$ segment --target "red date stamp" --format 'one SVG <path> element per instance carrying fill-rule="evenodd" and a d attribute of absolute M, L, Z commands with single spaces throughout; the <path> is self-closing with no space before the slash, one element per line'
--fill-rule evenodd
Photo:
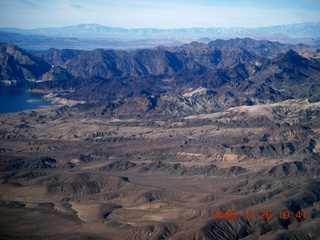
<path fill-rule="evenodd" d="M 221 219 L 230 219 L 243 218 L 249 220 L 257 219 L 264 220 L 270 220 L 274 217 L 277 217 L 281 219 L 286 219 L 295 218 L 300 220 L 301 219 L 306 219 L 307 215 L 305 210 L 300 210 L 296 212 L 293 212 L 285 209 L 277 212 L 273 212 L 270 210 L 263 210 L 257 211 L 249 210 L 245 210 L 241 212 L 238 212 L 234 210 L 213 210 L 212 213 L 212 219 L 218 220 Z"/>

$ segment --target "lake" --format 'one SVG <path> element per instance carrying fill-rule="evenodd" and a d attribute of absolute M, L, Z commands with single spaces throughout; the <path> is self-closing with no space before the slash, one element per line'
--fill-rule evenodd
<path fill-rule="evenodd" d="M 30 83 L 26 82 L 13 85 L 8 85 L 0 84 L 0 113 L 16 112 L 25 110 L 30 109 L 34 109 L 40 106 L 46 106 L 51 105 L 50 101 L 43 99 L 43 94 L 31 93 L 27 91 L 30 87 Z"/>

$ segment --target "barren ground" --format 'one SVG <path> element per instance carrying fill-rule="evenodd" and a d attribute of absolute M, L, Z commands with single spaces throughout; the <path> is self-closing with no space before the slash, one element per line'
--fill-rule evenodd
<path fill-rule="evenodd" d="M 0 187 L 0 239 L 217 239 L 320 239 L 320 193 L 319 140 L 320 126 L 317 118 L 320 107 L 319 103 L 311 103 L 303 99 L 283 102 L 275 104 L 231 108 L 224 112 L 177 118 L 150 119 L 136 118 L 126 119 L 104 118 L 67 107 L 52 107 L 17 113 L 0 115 L 0 174 L 2 180 Z M 216 211 L 224 211 L 228 214 L 217 219 Z M 228 215 L 233 210 L 237 215 Z M 289 215 L 283 216 L 285 210 Z"/>

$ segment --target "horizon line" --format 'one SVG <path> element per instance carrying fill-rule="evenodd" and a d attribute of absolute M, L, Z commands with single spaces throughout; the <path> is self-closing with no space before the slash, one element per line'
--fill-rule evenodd
<path fill-rule="evenodd" d="M 98 26 L 114 28 L 130 30 L 143 29 L 152 29 L 165 30 L 186 29 L 192 29 L 196 28 L 201 29 L 209 29 L 220 28 L 231 29 L 235 28 L 250 29 L 255 29 L 272 27 L 285 26 L 295 25 L 312 24 L 320 24 L 320 22 L 298 22 L 296 23 L 284 24 L 274 25 L 255 27 L 235 27 L 237 26 L 231 27 L 184 27 L 168 28 L 148 27 L 139 27 L 129 28 L 113 26 L 100 24 L 98 23 L 81 23 L 73 25 L 69 25 L 57 27 L 50 27 L 30 28 L 9 27 L 0 27 L 0 29 L 9 29 L 30 30 L 47 29 L 62 28 L 75 27 L 83 25 L 94 26 Z"/>

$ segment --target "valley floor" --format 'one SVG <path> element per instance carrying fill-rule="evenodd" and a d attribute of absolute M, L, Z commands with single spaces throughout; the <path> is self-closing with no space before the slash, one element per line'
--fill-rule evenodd
<path fill-rule="evenodd" d="M 320 154 L 320 124 L 318 118 L 320 104 L 301 99 L 266 105 L 246 106 L 231 108 L 223 112 L 171 118 L 107 118 L 71 107 L 49 107 L 35 110 L 0 115 L 0 239 L 219 239 L 320 239 Z"/>

